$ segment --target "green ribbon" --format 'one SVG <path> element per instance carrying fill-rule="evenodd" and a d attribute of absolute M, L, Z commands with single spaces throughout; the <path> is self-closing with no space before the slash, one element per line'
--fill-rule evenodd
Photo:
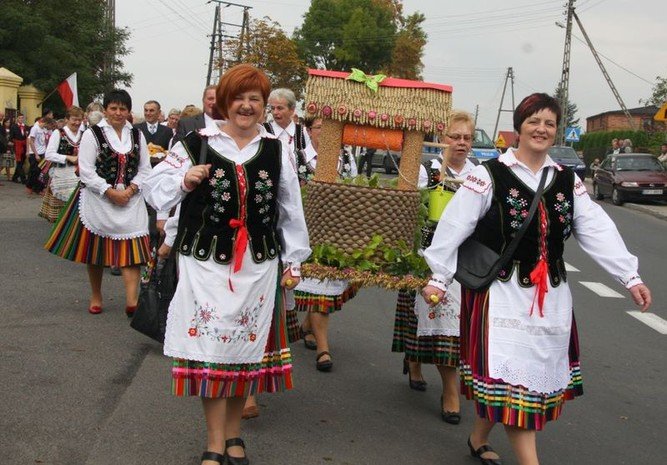
<path fill-rule="evenodd" d="M 379 88 L 379 83 L 383 81 L 387 76 L 383 74 L 371 75 L 367 75 L 361 70 L 355 68 L 351 68 L 352 72 L 348 75 L 346 79 L 351 80 L 358 82 L 363 83 L 370 89 L 374 92 L 377 92 Z"/>

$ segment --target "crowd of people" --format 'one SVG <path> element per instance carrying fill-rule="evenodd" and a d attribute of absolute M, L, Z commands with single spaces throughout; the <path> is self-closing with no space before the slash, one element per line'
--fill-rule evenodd
<path fill-rule="evenodd" d="M 44 247 L 56 256 L 86 265 L 91 292 L 87 310 L 94 316 L 104 311 L 102 284 L 105 267 L 120 268 L 125 289 L 125 313 L 131 318 L 137 308 L 140 268 L 148 263 L 153 245 L 160 257 L 178 256 L 178 283 L 170 306 L 163 352 L 172 359 L 171 388 L 173 395 L 201 397 L 208 432 L 201 464 L 249 464 L 242 435 L 242 419 L 260 415 L 255 396 L 292 388 L 292 361 L 288 344 L 300 340 L 315 353 L 315 370 L 331 373 L 334 362 L 328 336 L 331 317 L 360 290 L 352 281 L 301 278 L 301 265 L 312 254 L 301 199 L 301 187 L 310 182 L 316 169 L 322 119 L 295 122 L 296 98 L 291 89 L 271 89 L 267 75 L 251 65 L 237 65 L 225 73 L 218 84 L 203 90 L 201 112 L 170 110 L 162 123 L 160 103 L 153 99 L 143 105 L 144 121 L 131 124 L 132 99 L 124 89 L 107 92 L 101 104 L 69 109 L 60 128 L 47 113 L 30 130 L 20 114 L 15 123 L 3 124 L 2 140 L 11 141 L 13 158 L 2 156 L 7 176 L 15 165 L 14 179 L 35 193 L 45 189 L 43 215 L 56 223 Z M 651 304 L 651 295 L 638 274 L 638 259 L 629 253 L 612 221 L 588 195 L 583 183 L 572 171 L 553 162 L 547 152 L 554 141 L 561 114 L 557 100 L 545 94 L 531 94 L 519 104 L 514 114 L 514 130 L 519 134 L 518 145 L 492 161 L 476 167 L 467 158 L 476 129 L 471 115 L 454 111 L 442 138 L 447 149 L 420 168 L 419 188 L 451 190 L 453 196 L 440 219 L 428 222 L 423 231 L 422 253 L 433 274 L 425 288 L 400 290 L 397 300 L 392 351 L 404 353 L 404 371 L 413 390 L 426 391 L 422 365 L 435 365 L 443 381 L 439 412 L 444 422 L 457 426 L 462 420 L 459 391 L 475 404 L 475 416 L 467 444 L 471 455 L 486 465 L 503 463 L 488 441 L 493 426 L 502 423 L 520 465 L 538 465 L 536 433 L 560 416 L 564 403 L 583 393 L 576 324 L 563 258 L 564 242 L 573 235 L 584 251 L 628 289 L 636 304 L 645 312 Z M 455 280 L 459 247 L 470 236 L 500 255 L 528 217 L 529 224 L 516 250 L 487 288 L 471 290 Z M 343 147 L 338 168 L 341 178 L 357 175 L 354 157 Z M 28 155 L 30 167 L 27 175 L 18 169 Z M 539 190 L 534 218 L 527 212 Z"/>

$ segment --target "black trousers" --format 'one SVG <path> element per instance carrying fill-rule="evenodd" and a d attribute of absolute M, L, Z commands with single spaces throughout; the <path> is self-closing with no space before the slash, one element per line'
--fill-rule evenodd
<path fill-rule="evenodd" d="M 41 192 L 45 187 L 39 179 L 40 173 L 40 169 L 38 164 L 40 160 L 44 158 L 44 155 L 39 155 L 39 159 L 35 154 L 30 154 L 28 158 L 29 164 L 29 169 L 27 179 L 26 186 L 34 192 L 37 193 Z"/>
<path fill-rule="evenodd" d="M 15 170 L 11 180 L 14 182 L 20 182 L 23 184 L 25 184 L 27 180 L 26 174 L 25 173 L 23 167 L 25 161 L 25 157 L 19 161 L 16 161 L 15 166 Z"/>

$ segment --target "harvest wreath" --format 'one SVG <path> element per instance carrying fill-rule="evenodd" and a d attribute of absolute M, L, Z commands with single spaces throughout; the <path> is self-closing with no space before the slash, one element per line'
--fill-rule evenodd
<path fill-rule="evenodd" d="M 309 69 L 309 77 L 306 87 L 306 112 L 323 120 L 315 177 L 305 186 L 304 207 L 313 253 L 310 263 L 303 264 L 303 276 L 320 279 L 346 279 L 368 286 L 379 286 L 391 289 L 418 287 L 424 283 L 428 270 L 416 251 L 419 241 L 415 241 L 424 218 L 422 196 L 417 188 L 422 146 L 425 134 L 443 132 L 451 110 L 451 86 L 367 75 L 357 69 L 350 73 Z M 390 189 L 374 182 L 363 185 L 336 182 L 338 158 L 341 143 L 379 149 L 393 148 L 402 151 L 396 188 Z"/>

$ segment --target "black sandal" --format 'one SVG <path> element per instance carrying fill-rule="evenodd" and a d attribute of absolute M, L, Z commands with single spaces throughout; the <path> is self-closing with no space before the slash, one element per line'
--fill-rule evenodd
<path fill-rule="evenodd" d="M 467 443 L 469 447 L 471 456 L 480 460 L 483 465 L 502 465 L 502 460 L 499 458 L 484 458 L 480 456 L 487 452 L 491 452 L 496 453 L 494 449 L 489 445 L 483 445 L 476 449 L 474 449 L 472 445 L 469 437 Z"/>
<path fill-rule="evenodd" d="M 247 457 L 233 457 L 226 453 L 226 457 L 227 461 L 226 464 L 233 465 L 249 465 L 249 461 Z M 235 446 L 241 446 L 245 450 L 245 445 L 242 439 L 237 437 L 238 438 L 232 438 L 225 441 L 225 449 Z"/>
<path fill-rule="evenodd" d="M 317 349 L 317 345 L 316 341 L 310 340 L 306 338 L 306 337 L 310 335 L 314 336 L 312 330 L 306 330 L 301 327 L 301 332 L 303 336 L 304 345 L 307 349 L 311 350 L 315 350 Z"/>
<path fill-rule="evenodd" d="M 215 461 L 219 463 L 221 465 L 226 465 L 226 457 L 225 455 L 214 452 L 209 451 L 205 451 L 202 455 L 201 459 L 202 463 L 204 460 Z"/>
<path fill-rule="evenodd" d="M 331 357 L 330 353 L 328 351 L 325 351 L 318 353 L 316 357 L 316 368 L 318 371 L 327 372 L 331 370 L 333 365 L 332 359 L 321 361 L 320 360 L 322 357 L 327 355 Z"/>

